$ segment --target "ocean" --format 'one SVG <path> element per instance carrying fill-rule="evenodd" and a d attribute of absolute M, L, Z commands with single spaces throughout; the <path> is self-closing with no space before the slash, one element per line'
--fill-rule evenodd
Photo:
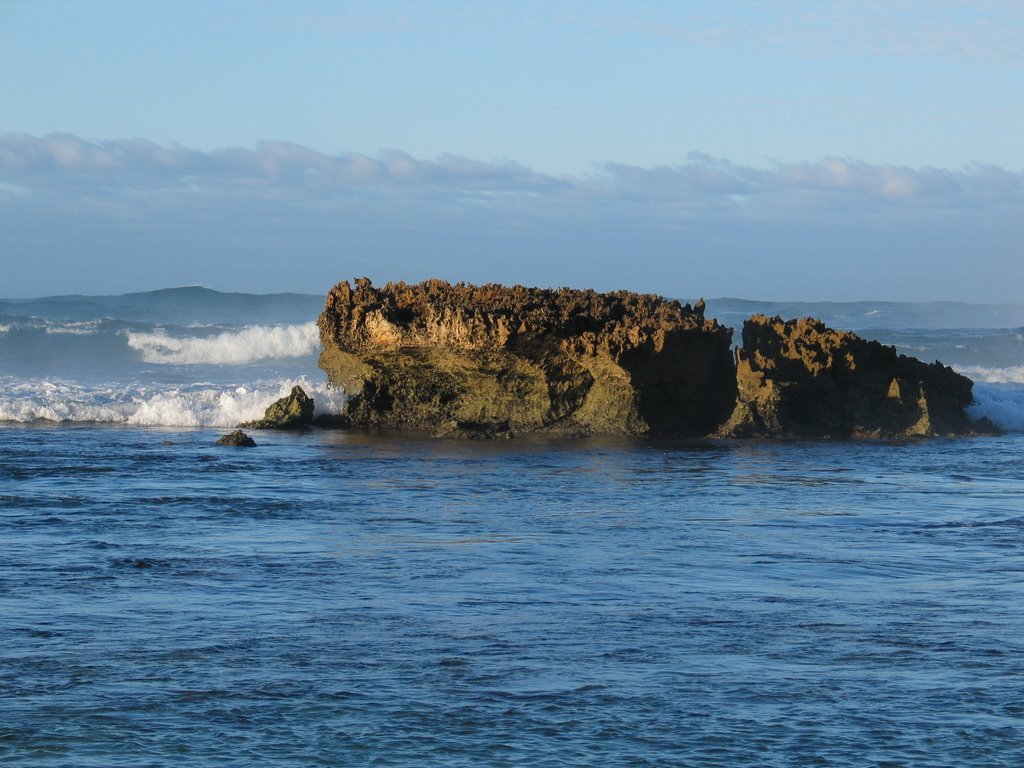
<path fill-rule="evenodd" d="M 17 766 L 1021 766 L 1024 755 L 1024 307 L 944 304 L 777 304 L 727 299 L 708 301 L 708 312 L 735 328 L 751 311 L 814 316 L 929 361 L 938 358 L 976 380 L 974 412 L 1007 429 L 1001 437 L 899 441 L 726 441 L 649 438 L 465 441 L 333 431 L 255 433 L 257 449 L 218 448 L 215 439 L 300 383 L 326 413 L 342 408 L 343 393 L 327 389 L 316 366 L 319 296 L 226 294 L 189 287 L 121 296 L 0 300 L 0 764 Z"/>

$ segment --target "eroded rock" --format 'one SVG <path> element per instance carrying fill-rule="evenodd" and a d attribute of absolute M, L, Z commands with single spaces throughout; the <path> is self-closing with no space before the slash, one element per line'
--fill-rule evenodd
<path fill-rule="evenodd" d="M 652 295 L 623 292 L 605 293 L 583 290 L 468 285 L 432 280 L 416 285 L 390 283 L 380 290 L 364 278 L 333 287 L 318 322 L 324 349 L 319 362 L 332 384 L 343 386 L 350 399 L 346 414 L 352 425 L 409 428 L 462 436 L 473 434 L 502 436 L 539 431 L 566 434 L 629 434 L 667 431 L 696 437 L 714 431 L 732 412 L 735 400 L 735 378 L 730 348 L 731 330 L 704 318 L 702 303 L 696 308 Z"/>
<path fill-rule="evenodd" d="M 331 384 L 342 386 L 350 398 L 343 424 L 358 427 L 410 428 L 447 436 L 506 438 L 529 431 L 571 435 L 665 433 L 696 437 L 899 437 L 998 433 L 991 421 L 971 422 L 964 409 L 972 402 L 972 381 L 937 362 L 929 364 L 898 354 L 894 348 L 827 327 L 818 320 L 754 316 L 744 324 L 742 347 L 731 353 L 731 330 L 705 318 L 703 300 L 693 307 L 652 295 L 458 284 L 434 280 L 415 285 L 393 282 L 378 290 L 365 278 L 333 287 L 318 322 L 324 349 L 319 362 Z"/>
<path fill-rule="evenodd" d="M 972 381 L 938 362 L 930 364 L 897 353 L 896 348 L 860 338 L 855 333 L 832 330 L 816 319 L 785 320 L 756 314 L 744 323 L 741 346 L 736 352 L 737 400 L 732 417 L 717 431 L 720 436 L 747 437 L 786 436 L 859 437 L 904 437 L 988 433 L 994 429 L 990 422 L 974 424 L 964 410 L 972 401 Z"/>

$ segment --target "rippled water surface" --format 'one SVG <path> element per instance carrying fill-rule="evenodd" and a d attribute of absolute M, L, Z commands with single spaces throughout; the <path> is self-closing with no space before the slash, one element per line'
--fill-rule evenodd
<path fill-rule="evenodd" d="M 83 426 L 48 427 L 0 427 L 0 764 L 16 766 L 311 765 L 442 766 L 1022 766 L 1024 751 L 1024 437 L 908 443 L 575 441 L 455 442 L 333 433 L 257 434 L 258 449 L 217 448 L 213 431 Z"/>

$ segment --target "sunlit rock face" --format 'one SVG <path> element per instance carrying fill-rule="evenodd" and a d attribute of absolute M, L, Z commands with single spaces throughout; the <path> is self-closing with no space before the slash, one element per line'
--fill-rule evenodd
<path fill-rule="evenodd" d="M 571 434 L 634 434 L 660 431 L 699 437 L 715 431 L 734 410 L 736 391 L 730 329 L 704 318 L 702 302 L 695 307 L 652 295 L 567 289 L 549 290 L 517 286 L 450 284 L 436 279 L 415 285 L 390 283 L 380 289 L 363 279 L 337 284 L 329 294 L 319 324 L 324 350 L 319 363 L 332 383 L 342 386 L 350 397 L 348 415 L 353 425 L 407 428 L 464 436 L 502 436 L 532 432 Z"/>
<path fill-rule="evenodd" d="M 757 314 L 744 322 L 742 345 L 736 352 L 737 402 L 731 419 L 718 430 L 719 436 L 746 437 L 805 436 L 838 437 L 904 437 L 987 433 L 995 430 L 990 423 L 973 424 L 964 411 L 972 401 L 972 381 L 938 362 L 930 364 L 897 353 L 896 348 L 860 338 L 854 333 L 832 330 L 816 319 L 784 320 Z"/>
<path fill-rule="evenodd" d="M 939 363 L 928 364 L 898 354 L 894 348 L 830 328 L 811 318 L 792 320 L 757 315 L 744 322 L 741 347 L 731 352 L 731 330 L 705 318 L 703 301 L 694 306 L 648 294 L 459 284 L 431 280 L 420 284 L 390 283 L 378 289 L 365 278 L 337 284 L 329 293 L 318 324 L 324 349 L 319 362 L 333 384 L 343 387 L 350 398 L 344 423 L 356 427 L 403 428 L 461 437 L 507 437 L 522 433 L 585 434 L 671 433 L 689 437 L 903 437 L 992 433 L 993 424 L 971 422 L 964 409 L 972 402 L 972 382 Z"/>

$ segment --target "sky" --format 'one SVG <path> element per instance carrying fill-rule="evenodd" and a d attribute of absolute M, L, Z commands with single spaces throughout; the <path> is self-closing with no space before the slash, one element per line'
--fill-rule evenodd
<path fill-rule="evenodd" d="M 649 291 L 677 297 L 737 297 L 771 300 L 1024 301 L 1024 0 L 821 0 L 404 2 L 168 0 L 0 0 L 0 297 L 123 292 L 187 285 L 246 292 L 325 292 L 336 281 L 366 274 L 375 281 L 443 279 Z"/>

